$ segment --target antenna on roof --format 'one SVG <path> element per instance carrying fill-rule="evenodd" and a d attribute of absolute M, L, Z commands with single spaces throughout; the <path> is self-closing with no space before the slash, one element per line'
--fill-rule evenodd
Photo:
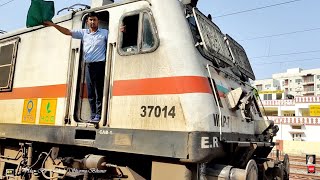
<path fill-rule="evenodd" d="M 59 13 L 65 10 L 70 11 L 76 12 L 77 10 L 76 11 L 74 7 L 77 6 L 81 6 L 85 8 L 79 8 L 78 10 L 82 11 L 83 10 L 92 8 L 90 6 L 83 4 L 75 4 L 69 7 L 66 7 L 62 9 L 57 12 L 57 15 L 59 15 Z"/>
<path fill-rule="evenodd" d="M 3 30 L 0 30 L 0 34 L 3 34 L 7 32 Z"/>

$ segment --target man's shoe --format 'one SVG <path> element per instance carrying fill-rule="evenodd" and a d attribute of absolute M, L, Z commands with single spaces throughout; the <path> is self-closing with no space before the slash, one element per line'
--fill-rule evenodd
<path fill-rule="evenodd" d="M 90 120 L 93 120 L 96 116 L 95 112 L 94 114 L 93 112 L 90 117 Z"/>
<path fill-rule="evenodd" d="M 101 117 L 101 115 L 97 114 L 90 122 L 94 123 L 98 123 L 100 121 Z"/>

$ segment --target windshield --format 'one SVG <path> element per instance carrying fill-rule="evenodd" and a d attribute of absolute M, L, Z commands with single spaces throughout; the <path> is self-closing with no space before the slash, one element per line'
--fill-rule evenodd
<path fill-rule="evenodd" d="M 217 25 L 209 19 L 196 8 L 193 8 L 188 20 L 197 46 L 200 48 L 200 52 L 208 58 L 214 60 L 215 58 L 219 59 L 218 66 L 235 66 L 245 75 L 253 80 L 255 79 L 255 77 L 248 58 L 245 51 L 243 47 L 232 38 L 228 35 L 223 34 Z"/>

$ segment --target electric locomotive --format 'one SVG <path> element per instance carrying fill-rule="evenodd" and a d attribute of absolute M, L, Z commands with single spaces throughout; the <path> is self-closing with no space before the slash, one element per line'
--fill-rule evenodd
<path fill-rule="evenodd" d="M 250 79 L 255 79 L 250 63 L 243 47 L 230 36 L 223 33 L 212 20 L 200 12 L 191 0 L 126 0 L 120 3 L 114 3 L 110 1 L 93 1 L 91 8 L 73 9 L 71 13 L 55 18 L 54 22 L 69 29 L 77 29 L 86 28 L 86 15 L 93 11 L 99 14 L 100 27 L 109 30 L 107 46 L 103 98 L 102 118 L 98 125 L 89 124 L 90 112 L 86 89 L 85 73 L 81 41 L 62 34 L 51 27 L 38 26 L 7 33 L 0 35 L 0 179 L 62 179 L 67 178 L 86 179 L 90 178 L 111 179 L 276 179 L 289 179 L 288 156 L 282 161 L 269 159 L 268 155 L 275 145 L 272 140 L 278 129 L 272 121 L 264 119 L 259 108 L 255 89 L 250 84 Z M 120 30 L 125 24 L 126 32 Z"/>

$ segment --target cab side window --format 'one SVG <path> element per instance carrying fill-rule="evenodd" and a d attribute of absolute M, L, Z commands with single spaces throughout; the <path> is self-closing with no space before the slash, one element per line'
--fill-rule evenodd
<path fill-rule="evenodd" d="M 0 92 L 5 92 L 10 91 L 12 90 L 13 80 L 13 75 L 15 66 L 16 54 L 17 50 L 18 40 L 17 38 L 13 39 L 8 41 L 0 42 Z"/>
<path fill-rule="evenodd" d="M 146 14 L 144 14 L 143 19 L 143 27 L 142 46 L 142 50 L 147 50 L 152 48 L 155 44 L 155 38 L 153 34 L 153 31 L 150 18 L 151 17 Z"/>
<path fill-rule="evenodd" d="M 154 51 L 159 45 L 159 41 L 154 21 L 152 15 L 149 11 L 145 10 L 139 12 L 135 12 L 125 15 L 122 19 L 120 23 L 119 46 L 118 50 L 120 55 L 131 55 L 135 54 L 146 53 Z"/>
<path fill-rule="evenodd" d="M 123 30 L 122 34 L 123 36 L 122 47 L 120 48 L 126 52 L 133 51 L 133 47 L 136 51 L 137 50 L 138 44 L 138 35 L 139 13 L 138 15 L 134 15 L 126 17 L 123 20 Z"/>

